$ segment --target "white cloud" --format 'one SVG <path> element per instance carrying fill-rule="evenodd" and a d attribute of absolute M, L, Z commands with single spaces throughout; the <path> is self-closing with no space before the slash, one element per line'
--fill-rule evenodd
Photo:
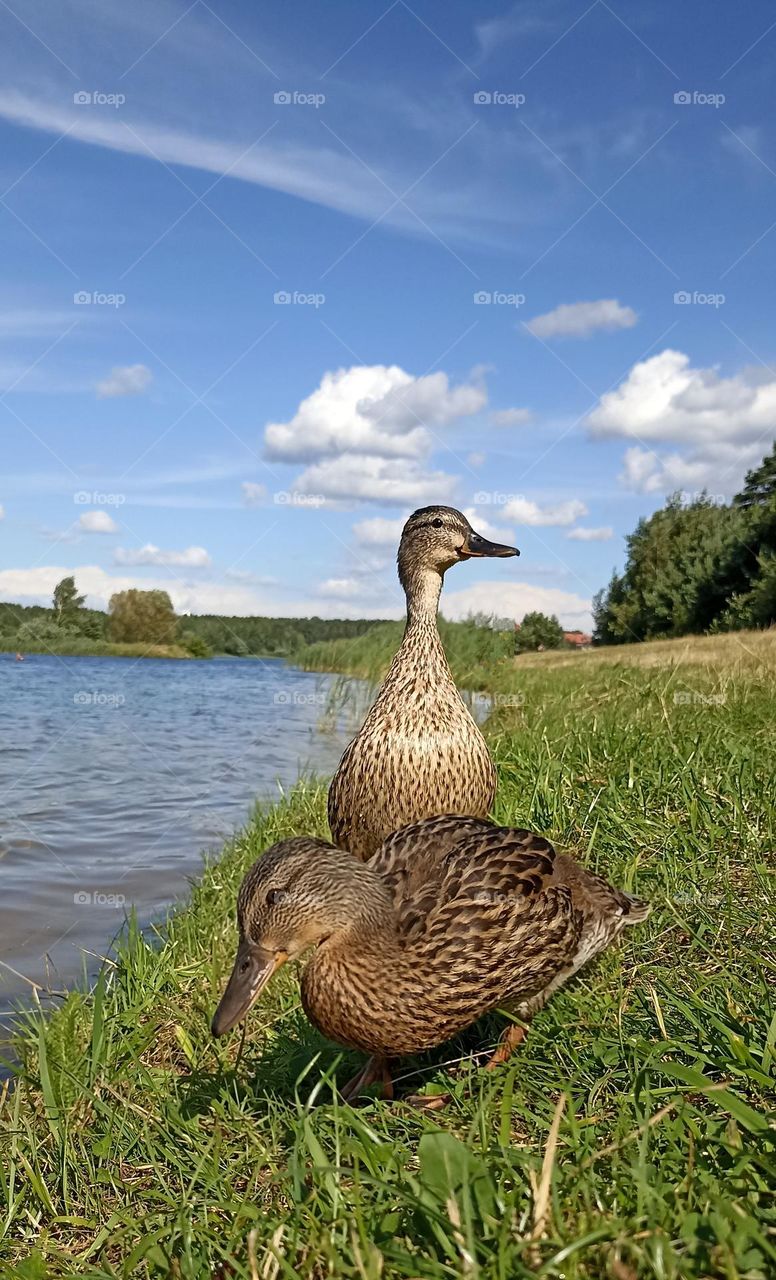
<path fill-rule="evenodd" d="M 632 308 L 621 305 L 616 299 L 601 299 L 599 300 L 560 305 L 551 311 L 533 318 L 526 323 L 526 328 L 538 338 L 568 337 L 585 338 L 599 330 L 610 331 L 633 327 L 639 318 Z"/>
<path fill-rule="evenodd" d="M 566 535 L 566 539 L 585 542 L 598 541 L 608 541 L 613 537 L 614 533 L 613 528 L 609 526 L 599 527 L 582 527 L 580 526 L 569 531 Z"/>
<path fill-rule="evenodd" d="M 345 453 L 340 458 L 329 458 L 316 465 L 307 468 L 296 480 L 294 488 L 306 494 L 316 496 L 330 502 L 366 501 L 388 506 L 414 506 L 437 502 L 445 503 L 453 498 L 457 483 L 456 478 L 443 472 L 427 472 L 416 462 Z"/>
<path fill-rule="evenodd" d="M 124 366 L 114 366 L 109 376 L 97 384 L 97 394 L 99 398 L 112 398 L 136 395 L 145 391 L 152 381 L 152 374 L 149 368 L 142 364 Z"/>
<path fill-rule="evenodd" d="M 119 532 L 119 527 L 108 513 L 103 510 L 95 510 L 82 513 L 77 523 L 77 528 L 83 532 L 97 534 L 113 534 Z"/>
<path fill-rule="evenodd" d="M 552 587 L 507 580 L 480 582 L 459 591 L 450 591 L 448 586 L 442 596 L 441 607 L 444 616 L 453 620 L 461 620 L 474 613 L 484 613 L 521 620 L 527 612 L 537 611 L 556 616 L 566 628 L 590 629 L 592 622 L 590 601 L 581 596 Z M 452 579 L 448 575 L 447 583 L 451 585 Z"/>
<path fill-rule="evenodd" d="M 737 488 L 747 468 L 756 463 L 768 447 L 776 430 L 776 379 L 767 369 L 748 367 L 729 377 L 722 377 L 716 368 L 693 368 L 687 354 L 669 349 L 634 365 L 619 387 L 604 395 L 587 419 L 593 437 L 634 439 L 644 444 L 667 441 L 685 447 L 685 451 L 660 454 L 635 444 L 625 452 L 621 482 L 630 489 L 642 492 L 655 492 L 675 488 L 709 488 L 729 493 Z"/>
<path fill-rule="evenodd" d="M 359 546 L 369 547 L 398 546 L 406 518 L 391 519 L 382 517 L 376 517 L 358 522 L 352 528 Z"/>
<path fill-rule="evenodd" d="M 505 543 L 512 545 L 514 541 L 514 531 L 510 528 L 495 525 L 490 522 L 483 513 L 482 508 L 472 506 L 463 509 L 463 513 L 469 521 L 477 533 L 493 541 Z"/>
<path fill-rule="evenodd" d="M 538 527 L 564 526 L 571 525 L 578 519 L 588 514 L 588 509 L 582 501 L 575 499 L 544 507 L 531 500 L 516 496 L 502 508 L 507 518 L 513 520 L 519 525 Z"/>
<path fill-rule="evenodd" d="M 416 505 L 420 502 L 447 501 L 455 494 L 456 478 L 443 472 L 426 472 L 426 464 L 438 440 L 434 431 L 478 412 L 486 403 L 487 393 L 479 381 L 452 387 L 443 371 L 415 378 L 397 366 L 357 366 L 325 373 L 318 388 L 302 401 L 292 419 L 284 423 L 270 423 L 265 430 L 265 454 L 271 461 L 308 463 L 307 467 L 291 487 L 330 502 L 374 501 L 383 505 Z"/>
<path fill-rule="evenodd" d="M 317 591 L 321 596 L 339 599 L 352 599 L 360 595 L 363 591 L 363 584 L 352 578 L 330 578 L 319 584 Z"/>
<path fill-rule="evenodd" d="M 1 503 L 0 506 L 0 521 L 4 519 L 5 517 L 5 512 L 4 508 Z"/>
<path fill-rule="evenodd" d="M 201 546 L 191 546 L 182 550 L 165 550 L 149 543 L 138 549 L 116 548 L 114 559 L 116 564 L 126 566 L 172 566 L 194 568 L 209 567 L 212 562 L 209 553 Z"/>
<path fill-rule="evenodd" d="M 349 452 L 388 458 L 404 457 L 417 459 L 427 456 L 434 441 L 425 424 L 444 426 L 457 419 L 477 412 L 486 402 L 486 394 L 481 386 L 467 385 L 451 388 L 446 374 L 440 372 L 416 378 L 396 366 L 354 366 L 325 373 L 319 387 L 301 402 L 294 417 L 286 423 L 270 423 L 265 430 L 265 453 L 273 461 L 311 462 Z"/>
<path fill-rule="evenodd" d="M 533 414 L 531 410 L 526 408 L 508 408 L 491 412 L 490 416 L 490 420 L 493 425 L 500 427 L 508 427 L 525 425 L 531 422 L 533 418 Z"/>
<path fill-rule="evenodd" d="M 267 489 L 264 484 L 253 482 L 242 482 L 241 487 L 243 498 L 243 502 L 246 506 L 253 507 L 261 505 L 267 499 Z"/>
<path fill-rule="evenodd" d="M 49 604 L 54 587 L 63 577 L 74 574 L 79 591 L 84 592 L 88 607 L 106 609 L 113 593 L 130 589 L 148 590 L 159 589 L 168 591 L 177 613 L 210 613 L 239 616 L 283 616 L 374 617 L 401 616 L 402 608 L 398 591 L 387 609 L 384 603 L 332 600 L 330 605 L 325 598 L 312 594 L 290 599 L 284 593 L 274 596 L 254 585 L 237 582 L 187 582 L 138 574 L 112 574 L 97 565 L 59 565 L 0 570 L 0 599 L 25 603 Z"/>

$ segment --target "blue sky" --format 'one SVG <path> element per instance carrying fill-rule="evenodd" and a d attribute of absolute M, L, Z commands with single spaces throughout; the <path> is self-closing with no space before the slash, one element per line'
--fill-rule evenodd
<path fill-rule="evenodd" d="M 775 20 L 767 3 L 739 7 L 691 0 L 681 6 L 552 0 L 474 6 L 458 3 L 135 4 L 74 0 L 68 6 L 13 2 L 0 9 L 0 166 L 3 267 L 0 285 L 0 424 L 0 599 L 43 601 L 66 571 L 99 607 L 120 587 L 165 585 L 179 610 L 341 616 L 397 616 L 403 607 L 392 561 L 400 522 L 413 507 L 439 499 L 463 507 L 480 530 L 515 538 L 521 560 L 464 565 L 449 574 L 442 607 L 450 617 L 478 609 L 519 618 L 531 607 L 557 613 L 568 626 L 588 625 L 590 598 L 624 557 L 624 536 L 673 489 L 729 496 L 772 443 L 776 414 L 773 324 Z"/>

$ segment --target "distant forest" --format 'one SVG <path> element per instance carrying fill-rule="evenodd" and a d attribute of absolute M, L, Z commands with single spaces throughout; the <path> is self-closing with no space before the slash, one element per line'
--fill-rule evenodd
<path fill-rule="evenodd" d="M 183 634 L 183 645 L 204 657 L 205 650 L 191 643 L 196 638 L 205 645 L 208 652 L 244 656 L 293 656 L 309 643 L 359 636 L 382 620 L 325 619 L 321 618 L 225 617 L 210 615 L 191 615 L 176 620 Z M 48 648 L 62 632 L 62 620 L 51 607 L 0 603 L 0 648 Z M 110 614 L 78 605 L 67 623 L 79 636 L 94 642 L 109 641 Z"/>
<path fill-rule="evenodd" d="M 688 503 L 677 493 L 649 518 L 640 520 L 634 532 L 627 538 L 627 560 L 623 574 L 614 573 L 607 589 L 594 598 L 594 644 L 623 644 L 656 638 L 770 627 L 776 623 L 776 443 L 761 464 L 748 472 L 743 489 L 726 505 L 704 493 Z"/>

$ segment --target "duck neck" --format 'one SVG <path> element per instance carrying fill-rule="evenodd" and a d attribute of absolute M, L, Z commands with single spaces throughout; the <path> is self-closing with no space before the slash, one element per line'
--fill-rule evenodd
<path fill-rule="evenodd" d="M 407 604 L 407 623 L 405 631 L 405 640 L 409 635 L 420 634 L 430 634 L 438 638 L 437 615 L 439 600 L 443 582 L 442 575 L 433 569 L 418 569 L 411 573 L 403 582 Z"/>

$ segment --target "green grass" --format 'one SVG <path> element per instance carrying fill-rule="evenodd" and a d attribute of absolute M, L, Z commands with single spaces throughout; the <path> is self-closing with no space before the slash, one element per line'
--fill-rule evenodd
<path fill-rule="evenodd" d="M 246 1040 L 211 1041 L 207 1025 L 233 957 L 235 892 L 245 868 L 267 844 L 290 832 L 325 831 L 325 789 L 299 787 L 282 806 L 258 816 L 193 888 L 192 899 L 155 946 L 133 931 L 92 996 L 72 995 L 54 1016 L 30 1015 L 17 1043 L 22 1065 L 0 1111 L 3 1222 L 0 1274 L 14 1278 L 48 1276 L 270 1280 L 319 1277 L 510 1280 L 537 1275 L 577 1280 L 765 1279 L 776 1274 L 774 1183 L 774 908 L 766 865 L 772 855 L 776 646 L 772 639 L 745 648 L 662 648 L 659 662 L 637 647 L 624 656 L 521 659 L 492 669 L 496 709 L 491 725 L 500 776 L 497 818 L 538 828 L 615 881 L 653 900 L 654 914 L 549 1004 L 511 1063 L 490 1074 L 479 1071 L 471 1053 L 494 1042 L 500 1026 L 494 1017 L 436 1053 L 402 1065 L 403 1088 L 451 1090 L 448 1110 L 424 1115 L 376 1100 L 354 1110 L 338 1103 L 332 1081 L 346 1078 L 358 1060 L 322 1040 L 304 1020 L 294 971 L 284 972 L 249 1018 Z M 554 1115 L 559 1124 L 546 1161 L 547 1214 L 539 1185 Z"/>
<path fill-rule="evenodd" d="M 491 687 L 500 669 L 511 671 L 515 637 L 511 631 L 498 631 L 471 621 L 452 623 L 440 617 L 439 628 L 455 679 L 461 686 L 471 689 Z M 328 641 L 313 642 L 298 652 L 297 661 L 306 670 L 343 672 L 376 682 L 382 678 L 400 642 L 405 625 L 403 621 L 378 624 L 356 638 L 343 637 Z"/>

